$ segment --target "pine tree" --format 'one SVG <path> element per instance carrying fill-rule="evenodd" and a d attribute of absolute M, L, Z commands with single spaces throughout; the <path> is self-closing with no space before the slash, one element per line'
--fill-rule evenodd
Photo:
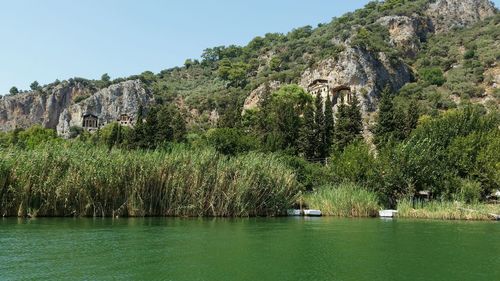
<path fill-rule="evenodd" d="M 146 120 L 142 127 L 144 127 L 143 132 L 144 133 L 143 138 L 141 141 L 141 147 L 146 148 L 155 148 L 157 144 L 157 138 L 156 134 L 158 126 L 157 127 L 158 123 L 157 117 L 158 109 L 157 107 L 154 107 L 150 108 L 146 116 Z"/>
<path fill-rule="evenodd" d="M 374 139 L 375 143 L 378 147 L 382 146 L 394 138 L 394 133 L 397 129 L 398 126 L 395 113 L 392 94 L 387 86 L 382 93 L 379 105 L 379 111 L 375 128 L 374 132 L 376 137 Z"/>
<path fill-rule="evenodd" d="M 350 130 L 353 142 L 354 141 L 362 138 L 363 124 L 362 120 L 361 109 L 358 98 L 354 93 L 349 104 L 348 110 L 348 114 L 350 122 Z"/>
<path fill-rule="evenodd" d="M 325 103 L 325 109 L 324 113 L 325 117 L 325 128 L 324 126 L 325 137 L 326 153 L 325 157 L 328 157 L 329 153 L 330 150 L 333 143 L 334 129 L 334 121 L 333 108 L 333 104 L 329 93 L 328 92 L 327 97 Z"/>
<path fill-rule="evenodd" d="M 353 97 L 347 106 L 343 101 L 343 97 L 336 116 L 337 118 L 335 125 L 335 144 L 337 149 L 342 150 L 347 146 L 353 142 L 362 138 L 362 132 L 363 128 L 361 112 L 359 104 L 359 101 L 354 94 Z"/>
<path fill-rule="evenodd" d="M 314 109 L 312 105 L 307 105 L 304 109 L 304 115 L 302 124 L 300 132 L 299 143 L 300 151 L 305 159 L 314 159 L 317 145 L 317 141 L 315 131 L 315 126 Z"/>
<path fill-rule="evenodd" d="M 156 123 L 154 135 L 154 142 L 156 147 L 166 142 L 172 141 L 174 137 L 173 138 L 174 133 L 171 126 L 172 120 L 172 113 L 167 106 L 162 106 L 157 109 L 156 115 Z"/>
<path fill-rule="evenodd" d="M 323 99 L 320 93 L 317 93 L 315 101 L 315 119 L 314 126 L 316 143 L 316 147 L 315 158 L 322 160 L 325 156 L 325 121 L 325 117 L 323 109 Z"/>
<path fill-rule="evenodd" d="M 414 129 L 418 126 L 417 125 L 419 117 L 418 106 L 416 102 L 417 101 L 411 100 L 406 114 L 405 118 L 404 137 L 405 139 L 408 138 L 412 131 Z"/>
<path fill-rule="evenodd" d="M 134 129 L 131 135 L 131 139 L 128 143 L 133 147 L 137 147 L 144 148 L 145 146 L 144 140 L 145 136 L 144 127 L 144 110 L 142 105 L 139 105 L 136 122 Z"/>
<path fill-rule="evenodd" d="M 349 144 L 350 140 L 349 124 L 350 124 L 348 113 L 348 106 L 343 102 L 343 98 L 342 98 L 336 114 L 336 118 L 334 134 L 334 143 L 337 149 L 341 151 Z"/>

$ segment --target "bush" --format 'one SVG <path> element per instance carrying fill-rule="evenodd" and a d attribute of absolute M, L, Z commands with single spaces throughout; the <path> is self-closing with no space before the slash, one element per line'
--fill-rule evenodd
<path fill-rule="evenodd" d="M 466 179 L 464 179 L 460 181 L 459 193 L 458 194 L 457 199 L 461 201 L 469 204 L 474 203 L 478 203 L 480 200 L 482 191 L 481 184 L 478 182 Z"/>
<path fill-rule="evenodd" d="M 247 152 L 254 149 L 258 148 L 258 140 L 254 137 L 250 136 L 243 132 L 238 129 L 232 128 L 215 128 L 208 131 L 205 137 L 209 145 L 213 146 L 218 152 L 227 155 L 234 155 Z"/>
<path fill-rule="evenodd" d="M 429 68 L 424 68 L 419 71 L 419 74 L 422 80 L 426 82 L 429 85 L 434 85 L 439 86 L 443 85 L 446 81 L 446 79 L 444 78 L 442 70 L 438 67 L 431 67 Z"/>
<path fill-rule="evenodd" d="M 26 130 L 22 130 L 17 133 L 15 131 L 11 134 L 17 134 L 16 139 L 12 144 L 24 148 L 32 149 L 40 145 L 43 145 L 47 143 L 52 143 L 62 141 L 58 138 L 56 130 L 51 129 L 47 129 L 37 125 Z M 13 136 L 12 140 L 15 138 Z"/>
<path fill-rule="evenodd" d="M 331 171 L 333 176 L 334 182 L 340 183 L 341 182 L 351 182 L 366 186 L 371 186 L 373 183 L 378 181 L 378 174 L 376 160 L 368 145 L 362 141 L 358 141 L 348 146 L 340 153 L 337 152 L 333 154 L 330 160 Z"/>
<path fill-rule="evenodd" d="M 90 95 L 81 95 L 74 98 L 74 103 L 78 103 L 90 97 Z"/>

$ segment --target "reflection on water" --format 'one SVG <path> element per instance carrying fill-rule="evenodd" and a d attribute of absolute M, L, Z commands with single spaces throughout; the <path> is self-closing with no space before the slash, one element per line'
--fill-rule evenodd
<path fill-rule="evenodd" d="M 266 280 L 500 280 L 500 224 L 492 222 L 461 222 L 361 219 L 313 218 L 290 217 L 286 218 L 205 219 L 199 218 L 182 219 L 178 218 L 83 219 L 78 218 L 0 219 L 0 280 L 55 280 L 59 279 L 76 280 Z"/>

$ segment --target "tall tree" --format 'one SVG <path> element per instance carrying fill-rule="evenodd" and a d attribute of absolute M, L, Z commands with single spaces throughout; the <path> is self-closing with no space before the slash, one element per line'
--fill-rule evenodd
<path fill-rule="evenodd" d="M 340 105 L 336 116 L 335 131 L 334 135 L 335 137 L 335 144 L 337 149 L 342 150 L 347 146 L 353 142 L 362 138 L 362 132 L 363 128 L 362 119 L 359 103 L 359 101 L 354 94 L 349 104 L 345 104 L 342 96 Z"/>
<path fill-rule="evenodd" d="M 387 86 L 382 92 L 380 101 L 379 106 L 379 110 L 377 120 L 374 131 L 375 135 L 374 141 L 377 146 L 380 147 L 387 143 L 394 138 L 394 133 L 397 129 L 398 126 L 394 107 L 392 94 Z"/>
<path fill-rule="evenodd" d="M 316 150 L 318 143 L 315 132 L 315 126 L 314 109 L 312 105 L 305 106 L 303 120 L 300 132 L 299 143 L 300 150 L 304 158 L 309 159 L 315 159 Z"/>
<path fill-rule="evenodd" d="M 334 135 L 334 144 L 338 150 L 342 150 L 348 145 L 350 141 L 349 125 L 348 107 L 343 101 L 343 97 L 341 97 L 341 101 L 338 108 L 336 115 L 336 119 Z"/>
<path fill-rule="evenodd" d="M 144 109 L 142 105 L 139 105 L 136 122 L 133 131 L 131 135 L 131 141 L 130 139 L 129 144 L 133 147 L 138 147 L 143 148 L 145 147 L 144 140 L 145 135 L 144 126 Z"/>
<path fill-rule="evenodd" d="M 146 115 L 143 132 L 144 132 L 143 138 L 141 142 L 143 148 L 155 148 L 157 144 L 157 139 L 156 135 L 158 127 L 158 118 L 157 120 L 158 107 L 151 107 L 148 111 Z"/>
<path fill-rule="evenodd" d="M 325 118 L 325 125 L 324 129 L 325 137 L 326 153 L 326 157 L 328 157 L 332 144 L 333 144 L 334 126 L 333 104 L 331 98 L 330 94 L 328 92 L 325 102 L 325 108 L 324 112 Z"/>
<path fill-rule="evenodd" d="M 265 140 L 266 146 L 272 150 L 285 150 L 294 154 L 300 150 L 298 146 L 299 142 L 299 131 L 302 121 L 302 115 L 305 108 L 312 101 L 312 97 L 300 87 L 297 85 L 287 85 L 272 94 L 268 103 L 266 113 L 263 117 L 269 130 L 265 132 Z"/>
<path fill-rule="evenodd" d="M 361 139 L 362 137 L 363 128 L 363 124 L 360 104 L 359 99 L 358 99 L 356 94 L 352 94 L 352 97 L 349 104 L 348 110 L 348 114 L 350 122 L 350 130 L 352 138 L 352 141 Z"/>
<path fill-rule="evenodd" d="M 412 130 L 416 128 L 418 123 L 419 116 L 418 105 L 416 101 L 412 99 L 409 104 L 409 105 L 408 109 L 406 113 L 404 130 L 403 134 L 405 139 L 409 137 Z"/>
<path fill-rule="evenodd" d="M 314 125 L 317 144 L 316 151 L 315 155 L 317 159 L 322 161 L 325 157 L 326 144 L 325 143 L 325 116 L 323 108 L 324 102 L 323 104 L 323 99 L 319 91 L 316 96 L 315 103 L 315 121 Z"/>

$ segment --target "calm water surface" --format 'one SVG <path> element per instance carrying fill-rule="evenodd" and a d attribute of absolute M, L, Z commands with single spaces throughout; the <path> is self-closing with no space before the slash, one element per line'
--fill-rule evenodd
<path fill-rule="evenodd" d="M 0 220 L 0 280 L 281 280 L 475 280 L 500 280 L 500 223 L 490 222 L 457 222 L 396 220 L 317 218 L 313 219 L 293 218 L 205 219 L 152 218 L 138 219 L 70 219 L 47 218 L 30 220 L 10 218 Z"/>

